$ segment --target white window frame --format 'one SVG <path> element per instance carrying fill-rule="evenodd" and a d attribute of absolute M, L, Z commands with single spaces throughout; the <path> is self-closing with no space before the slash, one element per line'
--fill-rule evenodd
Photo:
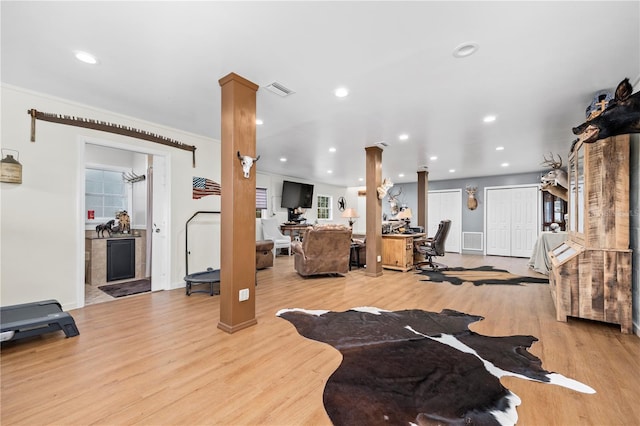
<path fill-rule="evenodd" d="M 85 201 L 86 199 L 86 170 L 91 169 L 124 173 L 132 173 L 132 169 L 130 168 L 108 165 L 93 163 L 87 163 L 84 165 L 85 175 Z M 87 218 L 87 213 L 86 204 L 84 205 L 84 212 L 85 224 L 95 226 L 99 224 L 104 223 L 115 218 L 115 214 L 113 217 L 96 217 L 92 220 Z M 133 198 L 131 185 L 125 184 L 127 196 L 127 202 L 126 211 L 131 214 L 131 207 L 133 203 Z"/>
<path fill-rule="evenodd" d="M 321 194 L 318 194 L 316 197 L 317 208 L 316 209 L 316 214 L 319 221 L 333 221 L 333 196 Z M 321 207 L 320 202 L 320 197 L 326 198 L 328 203 L 326 209 L 325 207 Z M 328 211 L 328 218 L 320 218 L 320 214 L 319 214 L 321 209 Z"/>

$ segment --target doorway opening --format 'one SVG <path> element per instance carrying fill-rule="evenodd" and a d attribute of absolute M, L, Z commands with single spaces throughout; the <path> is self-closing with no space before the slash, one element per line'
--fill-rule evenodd
<path fill-rule="evenodd" d="M 170 197 L 168 185 L 168 154 L 159 151 L 137 148 L 109 141 L 84 139 L 81 142 L 82 160 L 80 165 L 79 192 L 80 205 L 85 209 L 81 235 L 84 237 L 84 244 L 79 245 L 80 250 L 85 249 L 78 257 L 84 264 L 77 292 L 78 307 L 116 299 L 99 288 L 116 285 L 121 287 L 131 284 L 133 294 L 140 294 L 140 282 L 148 282 L 144 292 L 168 289 L 169 263 L 167 257 L 169 240 L 165 235 L 165 230 L 169 229 L 168 222 L 169 203 Z M 92 194 L 91 182 L 85 179 L 85 168 L 96 167 L 125 170 L 137 176 L 145 175 L 145 180 L 138 179 L 136 183 L 126 182 L 126 201 L 120 200 L 112 201 L 107 195 L 103 210 Z M 130 269 L 127 275 L 109 279 L 108 248 L 114 241 L 118 242 L 129 239 L 130 245 L 126 254 Z M 131 221 L 127 230 L 118 232 L 117 225 L 110 237 L 104 232 L 104 238 L 98 236 L 95 228 L 114 215 L 114 211 L 127 210 Z"/>

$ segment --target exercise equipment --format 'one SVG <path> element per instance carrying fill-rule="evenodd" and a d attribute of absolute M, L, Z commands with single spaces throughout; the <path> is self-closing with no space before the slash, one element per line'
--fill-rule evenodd
<path fill-rule="evenodd" d="M 71 337 L 79 335 L 74 319 L 69 313 L 63 311 L 60 303 L 56 300 L 45 300 L 43 301 L 0 307 L 0 321 L 1 325 L 0 334 L 0 341 L 15 340 L 55 331 L 63 331 L 67 337 Z"/>
<path fill-rule="evenodd" d="M 213 296 L 214 294 L 214 284 L 220 282 L 220 269 L 207 268 L 207 270 L 205 271 L 195 273 L 185 276 L 184 279 L 186 283 L 186 295 L 191 295 L 191 293 L 208 293 Z M 209 284 L 210 286 L 209 290 L 192 290 L 192 284 Z M 218 292 L 219 295 L 219 289 Z"/>
<path fill-rule="evenodd" d="M 189 274 L 189 256 L 190 252 L 188 248 L 189 224 L 194 218 L 200 214 L 220 214 L 220 211 L 197 211 L 186 221 L 185 228 L 185 265 L 187 274 L 184 278 L 186 285 L 185 289 L 186 295 L 190 296 L 193 293 L 209 293 L 212 297 L 214 294 L 214 284 L 220 282 L 220 270 L 209 267 L 206 271 L 203 271 Z M 209 284 L 209 290 L 192 290 L 192 284 Z"/>

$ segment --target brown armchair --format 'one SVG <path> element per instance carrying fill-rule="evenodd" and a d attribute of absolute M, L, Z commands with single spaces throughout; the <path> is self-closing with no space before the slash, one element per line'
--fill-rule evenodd
<path fill-rule="evenodd" d="M 296 241 L 292 243 L 292 247 L 294 255 L 294 265 L 297 272 L 302 276 L 307 276 L 323 274 L 346 274 L 349 269 L 349 264 L 351 240 L 351 229 L 342 225 L 318 225 L 307 229 L 302 236 L 302 242 Z"/>

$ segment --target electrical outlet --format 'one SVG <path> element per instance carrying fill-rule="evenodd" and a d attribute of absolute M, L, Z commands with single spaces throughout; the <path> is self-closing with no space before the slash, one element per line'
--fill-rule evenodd
<path fill-rule="evenodd" d="M 248 289 L 243 289 L 239 290 L 239 301 L 245 301 L 249 299 L 249 289 L 247 288 Z"/>
<path fill-rule="evenodd" d="M 381 262 L 381 257 L 379 254 L 377 257 L 377 262 Z"/>

